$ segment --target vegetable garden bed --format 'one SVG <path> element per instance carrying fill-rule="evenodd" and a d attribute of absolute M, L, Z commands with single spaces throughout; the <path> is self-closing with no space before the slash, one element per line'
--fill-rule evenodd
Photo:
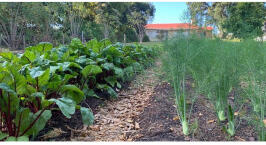
<path fill-rule="evenodd" d="M 235 136 L 241 129 L 241 124 L 249 124 L 256 130 L 257 140 L 265 141 L 266 136 L 265 131 L 265 125 L 266 96 L 265 92 L 266 88 L 265 84 L 266 66 L 266 48 L 265 43 L 257 42 L 251 40 L 247 40 L 240 42 L 226 42 L 218 39 L 214 40 L 204 38 L 200 38 L 197 36 L 188 36 L 190 37 L 176 38 L 165 43 L 164 69 L 166 73 L 166 79 L 170 82 L 174 89 L 175 100 L 177 108 L 177 113 L 182 125 L 183 134 L 188 135 L 192 133 L 191 118 L 195 109 L 193 104 L 197 104 L 201 97 L 204 95 L 213 107 L 207 107 L 214 111 L 217 118 L 217 124 L 222 128 L 223 132 L 227 133 L 229 137 Z M 190 92 L 187 88 L 188 79 L 189 80 L 194 91 Z M 208 122 L 215 122 L 214 118 Z M 208 141 L 213 139 L 208 137 Z M 192 105 L 188 105 L 189 101 Z"/>
<path fill-rule="evenodd" d="M 94 120 L 93 112 L 90 107 L 84 100 L 92 97 L 105 99 L 108 98 L 117 98 L 117 91 L 122 88 L 121 83 L 130 80 L 133 76 L 144 68 L 148 66 L 153 62 L 153 58 L 157 55 L 156 50 L 138 45 L 124 45 L 120 43 L 113 44 L 108 40 L 103 40 L 99 42 L 96 40 L 92 40 L 84 44 L 78 39 L 73 39 L 69 45 L 65 46 L 60 46 L 55 48 L 49 43 L 41 43 L 37 45 L 26 48 L 24 53 L 16 55 L 10 52 L 4 52 L 0 53 L 0 118 L 0 140 L 13 141 L 22 141 L 34 139 L 45 126 L 52 116 L 53 111 L 53 117 L 57 116 L 58 112 L 62 113 L 69 120 L 76 111 L 80 112 L 82 121 L 85 126 L 92 125 Z"/>
<path fill-rule="evenodd" d="M 164 49 L 154 66 L 152 64 L 160 49 L 153 49 L 140 45 L 123 45 L 119 43 L 113 44 L 108 40 L 99 41 L 93 40 L 83 45 L 78 39 L 73 39 L 70 45 L 54 48 L 48 43 L 41 43 L 36 46 L 30 47 L 22 54 L 15 55 L 8 52 L 0 53 L 0 77 L 1 129 L 0 140 L 46 140 L 68 141 L 72 140 L 85 141 L 250 141 L 265 140 L 265 70 L 266 55 L 265 44 L 252 41 L 236 42 L 226 42 L 219 40 L 213 40 L 194 37 L 178 38 L 165 42 Z M 140 74 L 148 66 L 152 67 Z M 132 79 L 139 73 L 136 80 Z"/>

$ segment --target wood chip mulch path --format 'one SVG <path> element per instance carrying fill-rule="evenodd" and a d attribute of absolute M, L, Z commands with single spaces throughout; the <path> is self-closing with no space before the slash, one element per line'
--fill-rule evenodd
<path fill-rule="evenodd" d="M 162 64 L 158 63 L 155 64 L 155 67 L 150 68 L 142 74 L 137 76 L 135 80 L 130 83 L 129 88 L 120 92 L 117 100 L 112 100 L 106 101 L 105 106 L 99 106 L 95 115 L 95 120 L 94 125 L 90 126 L 87 130 L 83 130 L 83 132 L 70 140 L 74 141 L 131 141 L 142 136 L 142 135 L 137 133 L 140 128 L 139 122 L 135 118 L 143 112 L 144 108 L 149 106 L 149 100 L 153 93 L 155 85 L 157 84 L 159 80 L 156 76 L 153 69 Z"/>

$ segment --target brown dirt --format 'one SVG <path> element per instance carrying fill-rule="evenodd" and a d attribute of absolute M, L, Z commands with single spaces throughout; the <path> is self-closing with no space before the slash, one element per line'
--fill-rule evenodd
<path fill-rule="evenodd" d="M 139 123 L 136 119 L 137 116 L 142 113 L 145 107 L 149 106 L 149 100 L 152 94 L 154 94 L 153 89 L 154 91 L 154 85 L 158 83 L 158 79 L 154 78 L 154 70 L 150 68 L 140 75 L 136 77 L 136 79 L 129 84 L 128 90 L 122 90 L 119 94 L 119 96 L 117 100 L 106 101 L 106 105 L 97 109 L 99 111 L 95 115 L 95 121 L 94 125 L 90 126 L 88 130 L 84 130 L 86 133 L 82 135 L 78 134 L 70 140 L 79 141 L 131 141 L 138 137 L 142 136 L 141 134 L 137 133 L 140 128 Z"/>
<path fill-rule="evenodd" d="M 178 117 L 176 114 L 176 110 L 174 98 L 174 93 L 173 89 L 170 84 L 165 82 L 166 83 L 160 83 L 156 86 L 154 91 L 155 93 L 150 100 L 150 107 L 145 108 L 144 112 L 140 115 L 138 119 L 140 123 L 140 127 L 144 129 L 140 130 L 143 136 L 135 140 L 138 141 L 181 141 L 185 140 L 190 141 L 253 141 L 258 140 L 253 126 L 249 125 L 246 120 L 240 120 L 238 116 L 236 116 L 236 126 L 237 126 L 235 135 L 231 137 L 224 131 L 222 126 L 226 126 L 226 122 L 218 122 L 214 108 L 214 107 L 210 101 L 206 97 L 199 95 L 194 103 L 187 101 L 189 105 L 188 109 L 192 106 L 190 121 L 190 136 L 184 136 L 182 132 L 182 127 Z M 193 89 L 191 86 L 191 80 L 187 79 L 186 89 L 191 93 L 188 94 L 192 95 Z"/>
<path fill-rule="evenodd" d="M 67 119 L 60 111 L 53 111 L 52 114 L 51 120 L 49 120 L 44 129 L 39 133 L 37 137 L 32 140 L 37 141 L 70 141 L 72 137 L 73 139 L 74 134 L 80 134 L 81 132 L 80 130 L 84 128 L 81 116 L 80 111 L 77 110 L 75 114 L 71 116 L 71 119 Z M 98 93 L 96 92 L 99 97 L 104 99 L 92 98 L 88 98 L 81 103 L 81 106 L 86 107 L 90 107 L 92 110 L 95 115 L 98 111 L 98 107 L 104 106 L 108 101 L 106 101 L 110 98 L 106 97 L 106 93 Z M 128 90 L 129 81 L 121 85 L 123 86 L 122 90 Z"/>
<path fill-rule="evenodd" d="M 144 73 L 137 76 L 135 80 L 130 83 L 127 89 L 122 90 L 119 94 L 118 100 L 107 100 L 103 102 L 104 106 L 97 104 L 94 106 L 98 106 L 93 110 L 95 114 L 95 124 L 87 128 L 83 128 L 82 124 L 80 120 L 79 111 L 70 122 L 59 121 L 62 117 L 53 120 L 64 124 L 62 129 L 55 128 L 50 135 L 55 136 L 54 134 L 59 132 L 60 136 L 54 138 L 51 140 L 92 141 L 251 141 L 258 140 L 253 127 L 243 120 L 242 119 L 239 124 L 239 118 L 237 115 L 237 127 L 235 136 L 229 137 L 227 133 L 222 130 L 222 126 L 227 124 L 224 122 L 218 122 L 212 103 L 204 96 L 199 95 L 194 103 L 189 102 L 189 106 L 192 106 L 191 115 L 189 120 L 190 124 L 191 132 L 189 136 L 184 136 L 182 132 L 182 127 L 179 118 L 177 117 L 173 90 L 169 83 L 165 82 L 157 75 L 161 65 L 158 61 L 155 67 L 149 69 Z M 189 79 L 186 88 L 191 92 L 194 92 Z M 45 140 L 50 140 L 46 138 Z"/>
<path fill-rule="evenodd" d="M 144 135 L 141 137 L 136 139 L 136 141 L 185 141 L 183 140 L 192 141 L 252 141 L 257 140 L 256 135 L 254 128 L 245 121 L 242 120 L 238 127 L 237 127 L 235 136 L 229 137 L 227 133 L 222 130 L 222 125 L 225 125 L 225 123 L 218 123 L 216 115 L 214 111 L 213 105 L 203 96 L 199 96 L 197 100 L 193 105 L 193 107 L 190 119 L 191 130 L 191 134 L 188 136 L 184 136 L 182 132 L 182 127 L 176 115 L 176 110 L 174 100 L 171 96 L 173 96 L 173 88 L 167 83 L 161 83 L 154 88 L 156 89 L 155 93 L 150 100 L 150 106 L 146 108 L 142 114 L 137 119 L 140 123 L 140 128 L 143 128 L 139 131 Z M 197 121 L 197 127 L 192 128 L 193 124 L 195 125 L 196 119 Z"/>
<path fill-rule="evenodd" d="M 138 117 L 138 122 L 140 122 L 140 129 L 141 127 L 140 133 L 144 135 L 143 136 L 139 138 L 136 139 L 136 141 L 184 141 L 185 137 L 182 135 L 182 131 L 180 127 L 181 126 L 179 121 L 175 121 L 173 120 L 176 116 L 177 118 L 176 109 L 174 105 L 174 99 L 169 97 L 173 94 L 169 94 L 171 93 L 171 88 L 168 83 L 163 82 L 165 83 L 159 83 L 155 88 L 156 91 L 152 96 L 149 101 L 151 105 L 149 107 L 145 108 L 144 112 L 139 116 Z"/>

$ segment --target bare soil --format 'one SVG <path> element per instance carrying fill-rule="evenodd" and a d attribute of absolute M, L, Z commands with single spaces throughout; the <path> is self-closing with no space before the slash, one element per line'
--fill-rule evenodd
<path fill-rule="evenodd" d="M 218 122 L 212 103 L 204 96 L 199 95 L 194 103 L 189 102 L 189 107 L 192 107 L 191 114 L 189 119 L 191 131 L 190 136 L 184 136 L 182 132 L 182 127 L 179 119 L 177 115 L 173 90 L 169 83 L 162 80 L 160 76 L 164 75 L 159 71 L 161 64 L 158 60 L 154 67 L 147 70 L 143 73 L 139 75 L 129 84 L 127 88 L 119 92 L 119 97 L 115 100 L 101 100 L 90 98 L 93 100 L 87 100 L 83 105 L 89 105 L 93 110 L 95 117 L 94 125 L 87 127 L 83 127 L 81 120 L 80 112 L 76 112 L 70 120 L 67 119 L 57 112 L 53 113 L 53 117 L 46 127 L 35 140 L 46 141 L 119 141 L 254 141 L 258 140 L 253 126 L 242 120 L 236 125 L 237 127 L 235 136 L 230 137 L 221 127 L 226 125 L 226 122 Z M 188 90 L 193 91 L 190 81 L 188 81 L 187 88 Z"/>

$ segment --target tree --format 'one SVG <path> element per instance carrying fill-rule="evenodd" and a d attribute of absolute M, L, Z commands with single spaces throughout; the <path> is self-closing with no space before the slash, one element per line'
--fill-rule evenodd
<path fill-rule="evenodd" d="M 189 13 L 190 11 L 190 14 L 193 24 L 196 24 L 201 26 L 205 25 L 206 21 L 207 23 L 208 12 L 209 4 L 206 2 L 187 2 Z"/>
<path fill-rule="evenodd" d="M 192 19 L 196 24 L 201 25 L 205 25 L 212 24 L 218 27 L 220 32 L 219 34 L 221 38 L 225 38 L 227 34 L 231 32 L 235 36 L 241 38 L 261 35 L 261 29 L 263 18 L 265 21 L 265 8 L 264 3 L 243 3 L 221 2 L 215 2 L 211 3 L 203 2 L 200 3 L 192 2 L 187 3 Z"/>
<path fill-rule="evenodd" d="M 33 45 L 41 41 L 53 41 L 52 36 L 52 31 L 54 31 L 54 27 L 59 23 L 60 19 L 60 13 L 58 9 L 61 4 L 59 3 L 49 3 L 44 2 L 40 3 L 1 3 L 0 8 L 0 31 L 3 35 L 3 40 L 6 46 L 12 50 L 16 49 L 21 48 L 21 46 L 25 47 L 26 43 L 28 44 Z"/>
<path fill-rule="evenodd" d="M 142 42 L 144 31 L 144 27 L 153 16 L 154 14 L 154 7 L 149 3 L 138 3 L 132 2 L 122 3 L 114 2 L 116 3 L 98 2 L 62 2 L 58 3 L 40 2 L 18 3 L 1 3 L 0 8 L 0 27 L 1 45 L 14 50 L 19 48 L 26 47 L 30 45 L 34 45 L 42 41 L 50 42 L 57 45 L 67 43 L 74 37 L 84 36 L 81 38 L 90 39 L 96 38 L 99 39 L 108 38 L 114 41 L 123 41 L 125 34 L 129 41 L 136 41 L 136 33 Z M 134 21 L 130 18 L 136 18 L 139 21 Z"/>
<path fill-rule="evenodd" d="M 225 27 L 223 27 L 224 24 L 228 17 L 228 9 L 232 3 L 224 2 L 214 2 L 208 9 L 208 14 L 213 18 L 210 21 L 210 23 L 216 24 L 220 32 L 219 34 L 221 38 L 225 38 L 227 34 L 227 31 Z"/>
<path fill-rule="evenodd" d="M 58 25 L 60 22 L 59 18 L 60 16 L 60 12 L 58 11 L 60 4 L 58 3 L 51 3 L 44 2 L 40 3 L 30 3 L 26 4 L 31 8 L 29 9 L 30 13 L 26 14 L 22 14 L 24 15 L 28 18 L 29 18 L 27 22 L 28 24 L 28 26 L 26 30 L 25 35 L 27 35 L 27 33 L 30 33 L 31 37 L 29 36 L 26 41 L 31 44 L 32 40 L 33 41 L 33 45 L 36 43 L 41 42 L 39 41 L 52 42 L 53 40 L 52 35 L 52 31 L 54 31 L 54 27 Z"/>
<path fill-rule="evenodd" d="M 148 22 L 152 20 L 154 16 L 155 10 L 154 6 L 150 3 L 146 3 L 142 2 L 143 3 L 133 3 L 133 4 L 130 9 L 130 13 L 127 16 L 131 26 L 135 29 L 137 36 L 138 34 L 139 42 L 142 43 L 145 32 L 145 27 L 144 27 Z"/>
<path fill-rule="evenodd" d="M 104 38 L 109 38 L 110 29 L 113 28 L 117 27 L 121 24 L 119 20 L 119 18 L 120 14 L 118 10 L 114 8 L 112 3 L 106 3 L 102 2 L 104 3 L 99 3 L 97 4 L 96 13 L 96 17 L 95 21 L 98 23 L 102 24 L 104 28 Z"/>
<path fill-rule="evenodd" d="M 24 27 L 26 27 L 25 18 L 23 14 L 22 16 L 23 11 L 26 10 L 25 7 L 21 6 L 24 4 L 22 3 L 2 3 L 0 6 L 0 30 L 3 35 L 2 38 L 3 42 L 12 50 L 17 49 L 21 43 L 22 41 L 24 31 Z"/>
<path fill-rule="evenodd" d="M 263 32 L 262 29 L 263 23 L 265 20 L 266 10 L 265 12 L 265 7 L 263 3 L 255 3 L 251 2 L 253 3 L 235 3 L 231 5 L 228 11 L 229 16 L 225 21 L 223 25 L 224 29 L 225 27 L 229 32 L 233 33 L 233 36 L 240 38 L 246 39 L 247 38 L 254 38 L 260 36 L 262 36 Z"/>
<path fill-rule="evenodd" d="M 130 34 L 128 35 L 127 31 L 131 31 L 132 29 L 131 27 L 130 29 L 130 24 L 128 19 L 127 16 L 127 15 L 130 11 L 130 7 L 131 7 L 133 3 L 131 2 L 122 2 L 124 3 L 119 2 L 115 2 L 111 4 L 114 6 L 112 7 L 119 11 L 120 14 L 119 19 L 119 23 L 120 21 L 121 25 L 119 25 L 113 29 L 115 33 L 115 35 L 117 39 L 117 41 L 123 42 L 125 38 L 125 42 L 126 40 L 126 39 L 131 37 L 132 35 Z M 134 31 L 133 32 L 134 34 Z M 136 40 L 137 42 L 137 39 Z"/>

